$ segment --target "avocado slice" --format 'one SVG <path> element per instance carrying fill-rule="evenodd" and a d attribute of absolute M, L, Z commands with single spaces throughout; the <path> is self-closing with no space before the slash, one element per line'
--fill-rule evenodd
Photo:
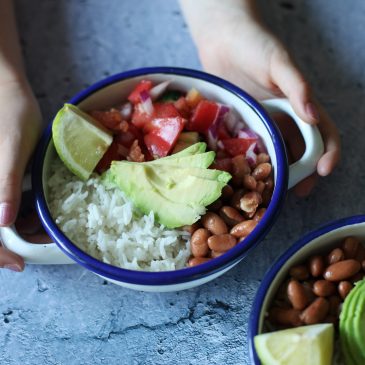
<path fill-rule="evenodd" d="M 365 321 L 365 280 L 358 282 L 345 299 L 340 316 L 340 333 L 341 345 L 346 362 L 346 364 L 356 365 L 365 364 L 365 352 L 364 343 L 365 329 L 364 325 Z"/>
<path fill-rule="evenodd" d="M 206 169 L 212 164 L 215 158 L 215 152 L 209 151 L 210 152 L 201 153 L 189 156 L 171 155 L 171 158 L 167 158 L 159 159 L 146 163 L 146 164 L 161 165 L 165 165 L 181 167 L 194 167 Z"/>
<path fill-rule="evenodd" d="M 129 165 L 128 171 L 122 161 L 122 163 L 112 165 L 112 174 L 124 174 L 128 173 L 137 176 L 141 174 L 142 169 L 149 180 L 150 185 L 162 196 L 171 201 L 184 204 L 193 207 L 207 206 L 219 198 L 222 189 L 231 177 L 228 173 L 217 170 L 213 170 L 193 168 L 173 168 L 170 166 L 166 166 L 155 164 L 135 164 Z"/>
<path fill-rule="evenodd" d="M 148 214 L 153 210 L 156 220 L 169 228 L 174 228 L 192 224 L 198 220 L 200 216 L 205 213 L 205 206 L 193 206 L 173 201 L 162 195 L 159 190 L 151 183 L 150 174 L 151 169 L 142 164 L 116 164 L 113 162 L 111 168 L 111 174 L 116 185 L 134 202 L 135 206 L 141 210 L 144 214 Z"/>
<path fill-rule="evenodd" d="M 201 206 L 205 207 L 219 198 L 222 189 L 229 180 L 231 176 L 227 173 L 223 171 L 194 168 L 174 168 L 167 166 L 155 164 L 128 163 L 122 162 L 112 162 L 111 172 L 115 176 L 124 176 L 124 180 L 133 180 L 133 177 L 144 176 L 148 179 L 150 188 L 169 201 L 200 209 Z M 123 189 L 127 195 L 132 195 L 134 187 L 127 182 L 123 182 Z M 146 204 L 152 205 L 151 210 L 156 211 L 162 208 L 162 205 L 157 206 L 151 201 Z"/>

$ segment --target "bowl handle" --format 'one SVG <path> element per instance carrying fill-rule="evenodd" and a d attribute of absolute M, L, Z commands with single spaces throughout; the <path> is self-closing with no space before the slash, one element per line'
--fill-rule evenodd
<path fill-rule="evenodd" d="M 269 113 L 280 111 L 285 113 L 292 117 L 294 121 L 297 125 L 303 137 L 305 144 L 305 151 L 303 155 L 300 159 L 289 166 L 289 177 L 288 188 L 291 188 L 298 183 L 316 171 L 317 164 L 324 151 L 324 147 L 322 138 L 317 126 L 309 125 L 297 116 L 287 99 L 272 99 L 263 101 L 262 104 Z"/>
<path fill-rule="evenodd" d="M 68 257 L 59 249 L 55 243 L 39 244 L 25 241 L 17 232 L 14 226 L 9 227 L 0 227 L 0 240 L 4 247 L 21 256 L 24 260 L 26 264 L 70 264 L 75 262 Z M 31 182 L 30 175 L 25 175 L 22 188 L 23 192 L 31 190 Z"/>

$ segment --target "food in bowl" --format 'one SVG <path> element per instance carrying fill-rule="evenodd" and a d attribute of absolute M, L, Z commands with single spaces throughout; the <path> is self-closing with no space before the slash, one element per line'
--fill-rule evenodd
<path fill-rule="evenodd" d="M 265 332 L 270 332 L 290 328 L 297 328 L 325 323 L 331 323 L 335 329 L 335 342 L 341 341 L 342 354 L 339 350 L 339 346 L 335 346 L 334 361 L 337 365 L 343 363 L 342 355 L 346 364 L 364 364 L 365 355 L 363 339 L 361 333 L 363 326 L 363 317 L 365 309 L 365 287 L 363 278 L 365 274 L 365 246 L 355 237 L 347 237 L 342 243 L 319 255 L 312 256 L 300 264 L 290 268 L 289 274 L 279 288 L 269 308 L 264 324 Z M 290 348 L 284 353 L 278 354 L 277 364 L 298 364 L 298 358 L 286 363 L 285 356 L 290 352 Z M 259 344 L 256 349 L 263 364 L 266 364 L 262 351 Z M 331 364 L 331 358 L 326 360 L 317 364 Z M 255 344 L 261 342 L 259 337 L 266 334 L 255 336 Z"/>
<path fill-rule="evenodd" d="M 59 161 L 54 163 L 49 181 L 49 207 L 53 217 L 61 229 L 75 244 L 98 259 L 116 266 L 138 270 L 154 271 L 169 270 L 196 265 L 221 255 L 234 246 L 251 232 L 263 216 L 270 201 L 274 186 L 270 158 L 260 137 L 247 128 L 231 108 L 203 97 L 197 90 L 193 89 L 187 93 L 170 88 L 171 82 L 165 82 L 154 86 L 149 80 L 142 80 L 129 95 L 128 101 L 107 110 L 90 110 L 86 117 L 74 107 L 65 105 L 83 122 L 82 136 L 92 133 L 91 140 L 101 147 L 97 156 L 75 140 L 70 144 L 75 151 L 74 155 L 80 152 L 86 154 L 86 159 L 80 158 L 68 172 L 70 148 L 63 149 L 67 135 L 61 133 L 64 108 L 54 122 L 54 128 L 59 132 L 53 134 L 56 149 L 66 165 Z M 165 205 L 182 207 L 181 215 L 190 218 L 185 221 L 175 219 L 161 213 Z M 149 199 L 156 191 L 162 199 Z M 101 124 L 102 133 L 95 132 L 94 127 Z M 184 191 L 182 186 L 188 178 L 191 180 Z M 195 153 L 184 155 L 195 148 Z M 87 124 L 91 118 L 92 127 Z M 179 217 L 176 211 L 169 210 Z M 189 207 L 189 214 L 184 214 Z"/>

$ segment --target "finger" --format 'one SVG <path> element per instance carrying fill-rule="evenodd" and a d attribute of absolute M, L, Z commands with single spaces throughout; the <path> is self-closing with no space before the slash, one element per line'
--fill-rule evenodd
<path fill-rule="evenodd" d="M 16 254 L 10 251 L 4 247 L 0 246 L 0 268 L 5 268 L 13 271 L 20 272 L 24 270 L 24 262 L 22 258 Z"/>
<path fill-rule="evenodd" d="M 286 51 L 282 50 L 273 54 L 270 66 L 271 77 L 273 82 L 289 100 L 296 114 L 307 123 L 314 124 L 319 121 L 319 113 L 312 99 L 312 94 L 309 85 Z"/>
<path fill-rule="evenodd" d="M 13 171 L 3 173 L 1 169 L 1 163 L 4 161 L 0 161 L 0 226 L 8 226 L 14 223 L 17 213 L 20 202 L 21 196 L 21 176 L 14 168 Z"/>
<path fill-rule="evenodd" d="M 313 174 L 300 182 L 293 188 L 295 194 L 299 197 L 305 197 L 309 195 L 315 186 L 318 177 L 317 174 Z"/>
<path fill-rule="evenodd" d="M 341 154 L 341 143 L 339 133 L 335 125 L 325 110 L 319 104 L 320 116 L 321 121 L 318 125 L 323 139 L 325 151 L 319 161 L 317 165 L 317 170 L 318 174 L 322 176 L 326 176 L 331 173 L 340 160 Z"/>

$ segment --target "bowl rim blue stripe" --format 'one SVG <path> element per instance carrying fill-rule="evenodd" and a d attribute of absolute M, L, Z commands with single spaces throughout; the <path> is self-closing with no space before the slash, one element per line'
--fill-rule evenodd
<path fill-rule="evenodd" d="M 253 364 L 260 365 L 261 363 L 257 355 L 254 344 L 254 338 L 258 333 L 261 310 L 268 290 L 272 282 L 288 259 L 298 252 L 303 247 L 315 239 L 334 230 L 347 226 L 365 223 L 365 215 L 355 215 L 328 222 L 309 232 L 298 240 L 279 256 L 269 269 L 267 270 L 259 287 L 253 302 L 248 324 L 248 342 L 250 358 Z"/>
<path fill-rule="evenodd" d="M 276 220 L 283 205 L 287 190 L 288 178 L 288 166 L 285 146 L 280 132 L 263 107 L 253 98 L 244 91 L 231 83 L 216 76 L 200 71 L 186 68 L 170 67 L 150 67 L 131 70 L 112 75 L 92 85 L 69 100 L 70 104 L 77 104 L 101 89 L 105 87 L 126 79 L 154 74 L 180 75 L 199 79 L 210 82 L 227 90 L 249 105 L 262 121 L 272 139 L 277 159 L 277 179 L 271 202 L 264 217 L 245 241 L 238 244 L 225 254 L 206 263 L 194 267 L 181 269 L 173 271 L 154 272 L 136 271 L 124 269 L 101 262 L 81 250 L 64 235 L 53 221 L 47 206 L 43 192 L 42 172 L 44 155 L 51 140 L 52 120 L 45 130 L 36 152 L 32 172 L 32 180 L 36 201 L 36 207 L 46 230 L 55 241 L 58 246 L 72 259 L 91 270 L 99 273 L 104 276 L 113 276 L 117 280 L 133 284 L 148 285 L 167 285 L 195 280 L 210 275 L 227 267 L 240 260 L 264 238 Z"/>

